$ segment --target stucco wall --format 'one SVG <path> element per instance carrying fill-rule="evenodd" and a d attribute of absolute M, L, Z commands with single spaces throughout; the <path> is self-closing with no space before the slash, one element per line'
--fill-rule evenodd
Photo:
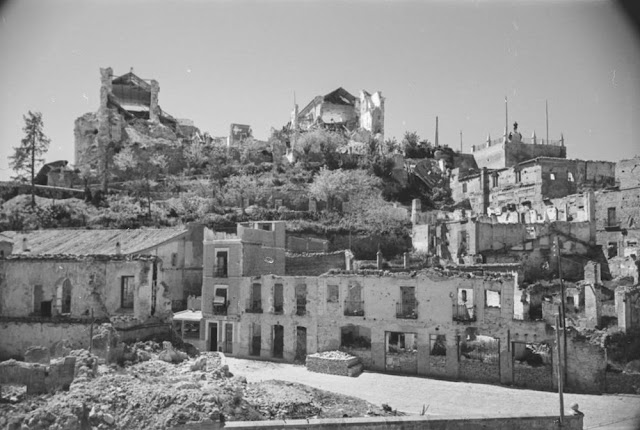
<path fill-rule="evenodd" d="M 2 340 L 0 343 L 0 360 L 4 360 L 12 357 L 23 357 L 25 350 L 31 346 L 37 345 L 51 348 L 55 343 L 65 339 L 71 341 L 76 348 L 88 348 L 90 332 L 90 322 L 59 323 L 47 322 L 26 322 L 6 321 L 0 321 L 0 337 Z"/>

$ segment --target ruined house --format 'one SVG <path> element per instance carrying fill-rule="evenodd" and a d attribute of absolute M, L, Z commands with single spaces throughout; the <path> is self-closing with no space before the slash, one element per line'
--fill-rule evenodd
<path fill-rule="evenodd" d="M 77 174 L 74 169 L 71 168 L 67 160 L 59 160 L 53 162 L 47 163 L 40 169 L 34 179 L 34 183 L 38 185 L 44 185 L 58 187 L 70 188 L 79 183 L 79 179 Z"/>
<path fill-rule="evenodd" d="M 163 263 L 163 278 L 173 310 L 181 310 L 186 308 L 186 300 L 189 295 L 199 295 L 202 283 L 202 247 L 204 226 L 196 224 L 173 228 L 124 230 L 38 230 L 26 232 L 4 232 L 13 239 L 13 254 L 24 256 L 64 255 L 79 258 L 95 254 L 113 256 L 151 255 L 159 257 Z"/>
<path fill-rule="evenodd" d="M 299 260 L 293 272 L 287 267 L 291 261 L 284 252 L 285 234 L 280 222 L 241 223 L 235 235 L 205 231 L 203 283 L 202 297 L 195 306 L 202 310 L 185 315 L 184 321 L 189 321 L 189 336 L 204 349 L 222 351 L 233 356 L 288 361 L 304 361 L 307 354 L 330 350 L 340 349 L 360 357 L 365 369 L 482 382 L 503 383 L 538 389 L 552 390 L 555 385 L 555 365 L 553 359 L 555 332 L 546 322 L 532 317 L 526 308 L 516 306 L 515 300 L 521 300 L 518 270 L 499 273 L 482 270 L 467 273 L 437 270 L 415 272 L 385 273 L 381 271 L 350 271 L 344 254 L 333 258 L 333 265 L 344 268 L 320 272 L 318 258 L 306 258 L 306 271 Z M 567 358 L 566 386 L 570 389 L 597 392 L 602 389 L 601 377 L 604 370 L 600 353 L 594 354 L 591 348 L 568 339 L 568 345 L 573 354 Z M 585 355 L 595 361 L 583 370 Z M 201 316 L 197 329 L 193 321 Z"/>
<path fill-rule="evenodd" d="M 90 325 L 95 321 L 119 321 L 119 326 L 138 326 L 152 320 L 158 322 L 168 322 L 171 317 L 170 301 L 164 278 L 162 261 L 158 257 L 150 255 L 100 255 L 39 254 L 17 253 L 0 260 L 0 357 L 21 356 L 29 346 L 38 345 L 49 348 L 56 342 L 65 339 L 78 346 L 88 346 Z"/>
<path fill-rule="evenodd" d="M 358 99 L 341 87 L 323 96 L 317 96 L 301 110 L 295 105 L 290 124 L 292 129 L 306 131 L 316 124 L 331 129 L 353 131 L 360 128 L 368 131 L 380 141 L 384 141 L 384 99 L 379 91 L 372 94 L 362 90 Z"/>

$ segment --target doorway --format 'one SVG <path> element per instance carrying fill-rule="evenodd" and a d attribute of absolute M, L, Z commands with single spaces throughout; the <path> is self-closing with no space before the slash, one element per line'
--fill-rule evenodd
<path fill-rule="evenodd" d="M 233 352 L 232 341 L 233 343 L 233 324 L 229 323 L 225 323 L 225 347 L 224 352 L 228 354 L 232 354 Z"/>
<path fill-rule="evenodd" d="M 306 358 L 307 352 L 307 331 L 306 327 L 302 327 L 298 326 L 296 329 L 296 348 L 295 361 L 299 361 L 304 362 Z"/>
<path fill-rule="evenodd" d="M 210 344 L 209 350 L 212 351 L 217 351 L 218 339 L 218 327 L 217 323 L 210 323 L 209 326 L 209 330 L 210 330 L 209 334 Z"/>
<path fill-rule="evenodd" d="M 273 357 L 276 358 L 283 358 L 284 340 L 284 329 L 282 325 L 273 325 Z"/>

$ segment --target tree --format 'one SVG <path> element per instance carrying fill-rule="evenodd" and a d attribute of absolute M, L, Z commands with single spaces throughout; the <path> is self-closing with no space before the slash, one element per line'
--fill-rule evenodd
<path fill-rule="evenodd" d="M 314 178 L 313 182 L 308 189 L 311 196 L 319 200 L 326 200 L 331 209 L 335 200 L 339 199 L 343 201 L 350 200 L 359 195 L 375 194 L 379 193 L 380 179 L 363 170 L 345 170 L 341 169 L 333 170 L 322 168 Z"/>
<path fill-rule="evenodd" d="M 25 124 L 23 128 L 25 136 L 21 141 L 20 146 L 14 148 L 14 154 L 9 157 L 10 161 L 10 167 L 18 174 L 18 178 L 23 178 L 25 174 L 30 174 L 31 178 L 31 205 L 35 207 L 35 176 L 37 164 L 45 162 L 41 156 L 47 152 L 51 140 L 45 135 L 43 129 L 44 127 L 41 113 L 28 111 L 27 115 L 23 117 Z"/>
<path fill-rule="evenodd" d="M 127 147 L 119 152 L 114 158 L 115 165 L 124 172 L 130 175 L 135 192 L 140 195 L 146 197 L 148 213 L 148 217 L 151 218 L 151 190 L 158 176 L 165 171 L 167 164 L 167 160 L 165 156 L 154 151 L 146 146 L 136 144 Z"/>

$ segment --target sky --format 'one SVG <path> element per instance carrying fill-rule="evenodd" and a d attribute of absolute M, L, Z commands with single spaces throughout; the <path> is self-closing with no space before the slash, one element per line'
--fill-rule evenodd
<path fill-rule="evenodd" d="M 546 137 L 545 100 L 549 107 L 549 138 L 558 140 L 563 133 L 569 158 L 615 161 L 640 154 L 640 141 L 633 121 L 640 118 L 640 34 L 616 2 L 591 0 L 531 1 L 450 0 L 428 1 L 348 1 L 62 0 L 10 0 L 0 4 L 0 181 L 12 176 L 7 158 L 22 139 L 23 115 L 29 110 L 43 112 L 45 133 L 52 139 L 47 161 L 65 159 L 74 162 L 74 120 L 98 109 L 101 67 L 112 67 L 116 76 L 133 70 L 139 77 L 160 81 L 159 105 L 174 117 L 192 119 L 199 128 L 215 136 L 227 136 L 230 123 L 250 124 L 257 139 L 268 139 L 271 127 L 280 128 L 289 121 L 294 95 L 301 109 L 314 97 L 342 87 L 356 96 L 360 90 L 381 91 L 385 99 L 385 137 L 401 139 L 406 131 L 415 131 L 422 137 L 434 141 L 435 117 L 439 116 L 439 142 L 457 148 L 469 153 L 471 146 L 503 135 L 505 126 L 505 95 L 508 99 L 509 127 L 516 120 L 524 137 Z"/>

